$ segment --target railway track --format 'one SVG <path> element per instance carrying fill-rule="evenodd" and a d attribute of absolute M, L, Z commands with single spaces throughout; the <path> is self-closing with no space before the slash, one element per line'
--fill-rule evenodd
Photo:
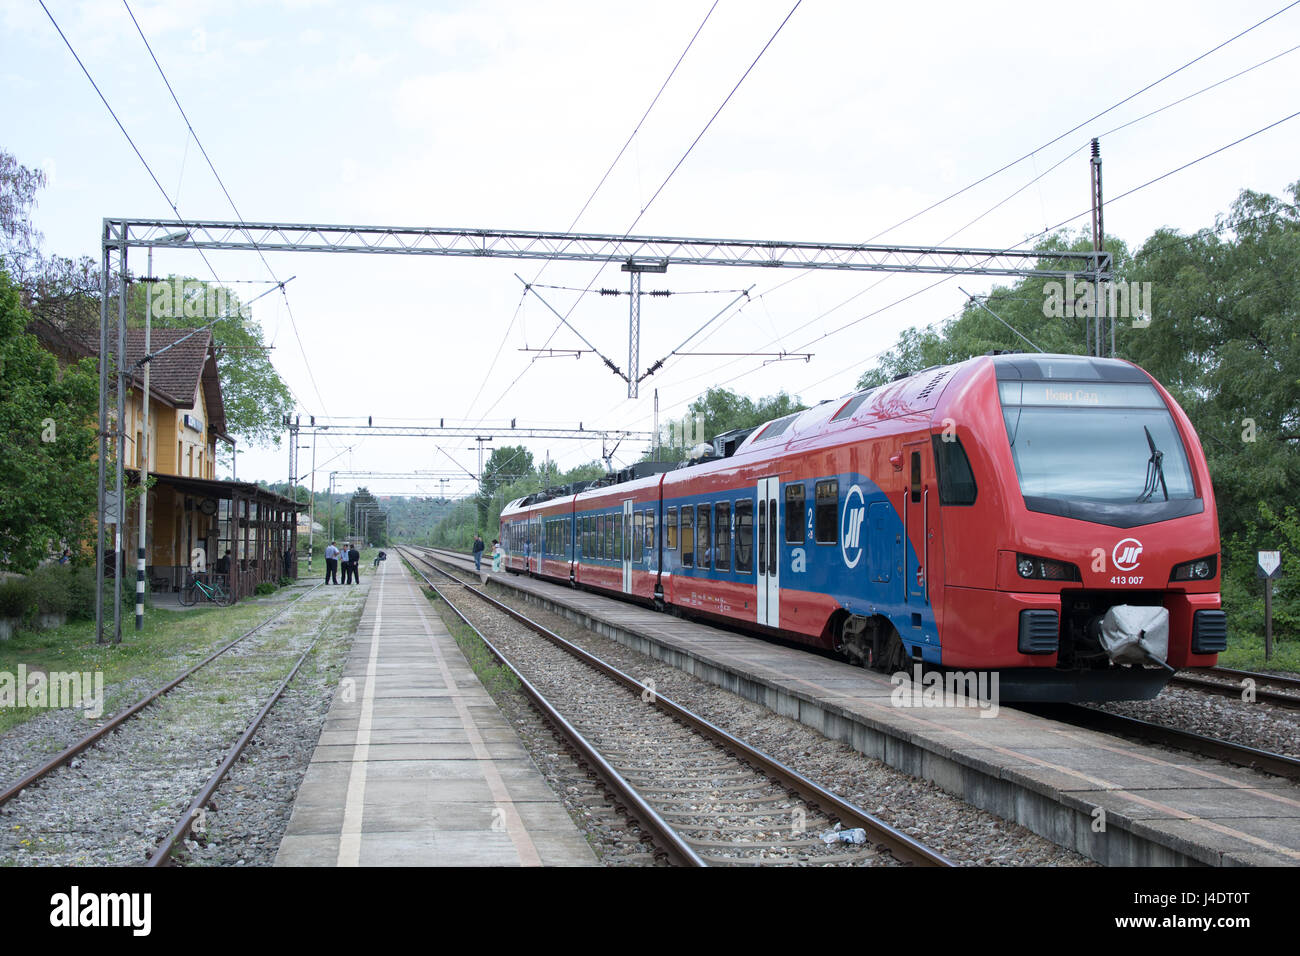
<path fill-rule="evenodd" d="M 106 841 L 101 831 L 116 827 L 123 833 L 114 851 L 121 850 L 121 862 L 137 862 L 142 851 L 151 867 L 165 864 L 195 826 L 202 830 L 204 807 L 317 644 L 319 636 L 299 655 L 267 648 L 277 640 L 272 632 L 259 648 L 250 639 L 272 626 L 321 588 L 316 585 L 237 637 L 0 791 L 0 806 L 37 784 L 41 800 L 22 800 L 6 810 L 9 825 L 45 834 L 49 843 Z M 214 761 L 206 753 L 187 754 L 174 742 L 188 730 L 177 725 L 188 719 L 221 735 L 248 684 L 259 680 L 257 656 L 297 658 L 294 664 L 189 804 L 184 815 L 159 845 L 154 822 L 144 822 L 151 812 L 185 797 L 169 795 L 168 790 L 185 794 L 185 780 L 205 773 Z M 197 688 L 188 681 L 222 658 L 233 662 L 228 673 L 211 677 L 211 687 Z M 112 775 L 95 765 L 102 761 L 132 768 L 127 785 L 103 782 Z M 156 712 L 168 708 L 172 693 L 182 687 L 192 690 L 187 703 L 174 705 L 180 716 Z M 141 728 L 131 735 L 118 734 L 128 723 Z M 69 774 L 52 777 L 61 768 L 69 768 Z M 140 848 L 132 852 L 125 849 L 129 844 Z M 136 800 L 125 793 L 134 788 Z M 93 805 L 102 800 L 102 810 Z"/>
<path fill-rule="evenodd" d="M 1300 679 L 1270 674 L 1238 670 L 1224 667 L 1212 667 L 1179 673 L 1171 679 L 1170 684 L 1230 698 L 1243 699 L 1243 695 L 1248 693 L 1253 696 L 1254 700 L 1290 709 L 1300 709 Z"/>
<path fill-rule="evenodd" d="M 1105 733 L 1158 744 L 1293 780 L 1300 780 L 1300 761 L 1293 757 L 1247 746 L 1238 743 L 1076 704 L 1040 704 L 1021 708 L 1052 719 Z"/>
<path fill-rule="evenodd" d="M 916 865 L 951 866 L 947 859 L 644 685 L 440 568 L 427 557 L 409 549 L 400 549 L 413 569 L 483 641 L 490 651 L 519 678 L 521 688 L 589 767 L 602 778 L 619 803 L 671 861 L 685 865 L 738 864 L 871 864 L 901 862 Z M 845 831 L 864 830 L 864 843 L 825 842 L 819 837 L 837 824 Z M 497 628 L 494 641 L 469 619 L 507 616 L 520 627 Z M 489 612 L 457 608 L 452 596 L 469 592 L 493 609 Z M 566 697 L 564 714 L 547 698 L 558 691 Z M 447 581 L 436 583 L 420 569 L 421 565 Z"/>
<path fill-rule="evenodd" d="M 1294 757 L 1203 734 L 1199 734 L 1162 724 L 1107 712 L 1083 705 L 1065 704 L 1026 705 L 1021 708 L 1056 720 L 1110 734 L 1162 745 L 1293 780 L 1300 780 L 1300 761 Z M 1246 679 L 1251 681 L 1256 700 L 1290 708 L 1300 707 L 1300 696 L 1286 693 L 1287 689 L 1300 690 L 1300 680 L 1272 675 L 1217 667 L 1174 678 L 1179 685 L 1241 700 Z M 465 555 L 428 549 L 433 552 L 464 559 Z M 1269 691 L 1259 685 L 1271 685 L 1276 691 Z"/>

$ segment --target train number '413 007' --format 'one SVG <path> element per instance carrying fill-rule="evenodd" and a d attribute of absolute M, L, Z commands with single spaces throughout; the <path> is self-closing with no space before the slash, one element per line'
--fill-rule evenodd
<path fill-rule="evenodd" d="M 1143 584 L 1144 576 L 1129 576 L 1119 575 L 1110 577 L 1110 583 L 1118 585 L 1130 584 L 1131 585 L 1138 585 Z"/>

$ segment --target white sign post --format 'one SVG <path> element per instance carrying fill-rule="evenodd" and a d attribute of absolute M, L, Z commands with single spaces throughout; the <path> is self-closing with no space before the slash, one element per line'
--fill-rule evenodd
<path fill-rule="evenodd" d="M 1265 661 L 1271 660 L 1272 640 L 1272 622 L 1271 595 L 1274 579 L 1280 576 L 1281 560 L 1281 551 L 1258 551 L 1258 574 L 1264 579 L 1265 609 Z"/>

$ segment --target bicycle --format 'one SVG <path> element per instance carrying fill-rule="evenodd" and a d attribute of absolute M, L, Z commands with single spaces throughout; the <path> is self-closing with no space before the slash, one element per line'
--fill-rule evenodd
<path fill-rule="evenodd" d="M 188 585 L 181 589 L 179 596 L 180 603 L 184 606 L 193 606 L 202 598 L 211 601 L 219 606 L 228 606 L 231 602 L 231 597 L 219 580 L 208 582 L 197 576 L 192 576 Z"/>

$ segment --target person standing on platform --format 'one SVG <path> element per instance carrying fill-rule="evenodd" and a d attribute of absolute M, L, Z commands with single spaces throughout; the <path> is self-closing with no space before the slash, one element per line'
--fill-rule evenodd
<path fill-rule="evenodd" d="M 342 583 L 346 585 L 351 583 L 351 567 L 349 554 L 350 544 L 346 542 L 341 548 L 339 554 L 340 567 L 342 572 Z"/>
<path fill-rule="evenodd" d="M 482 557 L 485 545 L 481 535 L 476 533 L 473 548 L 473 556 L 475 564 L 476 572 L 481 571 L 481 565 Z"/>
<path fill-rule="evenodd" d="M 359 565 L 360 553 L 355 544 L 350 546 L 349 555 L 349 559 L 352 583 L 359 584 Z"/>
<path fill-rule="evenodd" d="M 503 557 L 503 552 L 500 543 L 498 539 L 494 539 L 492 551 L 492 568 L 493 572 L 499 572 L 501 569 L 501 565 Z"/>
<path fill-rule="evenodd" d="M 338 584 L 338 576 L 339 550 L 332 540 L 325 550 L 326 574 L 325 584 L 331 583 Z"/>

